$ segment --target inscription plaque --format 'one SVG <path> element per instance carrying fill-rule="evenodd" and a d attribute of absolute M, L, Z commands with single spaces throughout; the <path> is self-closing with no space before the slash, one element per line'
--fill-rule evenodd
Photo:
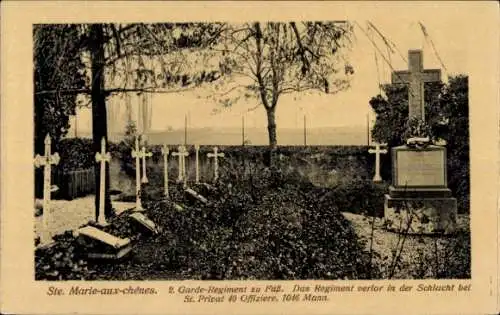
<path fill-rule="evenodd" d="M 394 185 L 401 187 L 414 187 L 418 186 L 445 187 L 447 186 L 446 179 L 446 164 L 445 149 L 418 150 L 404 149 L 395 151 L 395 172 Z"/>

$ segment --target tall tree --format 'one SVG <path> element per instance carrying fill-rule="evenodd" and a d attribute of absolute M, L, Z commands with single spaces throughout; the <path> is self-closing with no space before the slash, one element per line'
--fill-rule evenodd
<path fill-rule="evenodd" d="M 349 78 L 354 72 L 342 53 L 342 49 L 349 46 L 353 27 L 348 22 L 304 22 L 300 23 L 290 22 L 255 22 L 236 25 L 228 25 L 222 32 L 218 47 L 212 48 L 221 53 L 220 68 L 226 79 L 214 88 L 225 91 L 212 95 L 225 106 L 230 106 L 243 97 L 256 97 L 260 105 L 265 109 L 267 116 L 267 125 L 270 149 L 274 149 L 277 145 L 278 141 L 276 129 L 276 108 L 282 95 L 290 93 L 302 93 L 306 91 L 318 91 L 332 94 L 343 90 L 349 87 Z"/>

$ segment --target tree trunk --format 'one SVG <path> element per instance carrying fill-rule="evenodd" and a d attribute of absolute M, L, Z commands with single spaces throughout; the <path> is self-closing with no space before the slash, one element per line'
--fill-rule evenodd
<path fill-rule="evenodd" d="M 101 152 L 101 141 L 103 137 L 107 140 L 107 116 L 105 95 L 104 74 L 105 61 L 104 52 L 104 33 L 102 24 L 92 24 L 90 27 L 90 42 L 91 66 L 91 83 L 92 121 L 93 145 L 93 152 Z M 106 163 L 105 179 L 105 215 L 108 219 L 112 214 L 111 203 L 109 193 L 110 182 L 109 167 L 109 163 Z M 95 200 L 96 220 L 97 221 L 99 209 L 100 191 L 100 163 L 95 163 L 95 178 L 96 196 Z"/>
<path fill-rule="evenodd" d="M 268 127 L 267 125 L 269 140 L 269 145 L 271 149 L 275 149 L 277 145 L 276 120 L 275 122 L 275 108 L 271 108 L 273 109 L 266 109 L 267 113 L 268 123 Z"/>
<path fill-rule="evenodd" d="M 274 107 L 270 109 L 266 108 L 267 115 L 268 121 L 268 125 L 267 130 L 268 128 L 269 144 L 269 150 L 264 162 L 265 162 L 265 165 L 269 167 L 273 166 L 274 162 L 274 157 L 277 145 L 276 120 L 275 122 L 275 107 Z"/>

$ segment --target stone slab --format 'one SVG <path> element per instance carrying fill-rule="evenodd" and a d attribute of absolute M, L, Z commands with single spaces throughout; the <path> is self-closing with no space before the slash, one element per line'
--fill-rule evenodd
<path fill-rule="evenodd" d="M 197 192 L 190 188 L 188 188 L 184 190 L 188 195 L 201 202 L 204 204 L 207 204 L 208 202 L 208 200 L 206 198 L 199 194 Z"/>
<path fill-rule="evenodd" d="M 447 188 L 446 159 L 446 148 L 438 146 L 430 146 L 424 149 L 416 149 L 405 146 L 400 146 L 392 149 L 392 159 L 393 173 L 392 185 L 399 188 L 404 187 L 440 187 Z"/>
<path fill-rule="evenodd" d="M 387 229 L 400 233 L 408 231 L 408 234 L 450 234 L 456 232 L 457 220 L 457 202 L 456 198 L 446 197 L 448 198 L 394 198 L 386 193 L 384 207 L 384 218 Z"/>
<path fill-rule="evenodd" d="M 452 193 L 450 189 L 446 188 L 422 188 L 416 187 L 398 188 L 393 186 L 389 186 L 389 195 L 393 198 L 443 198 L 452 197 Z"/>
<path fill-rule="evenodd" d="M 96 228 L 91 226 L 86 226 L 77 230 L 77 235 L 80 236 L 87 237 L 104 244 L 112 247 L 116 249 L 119 249 L 126 246 L 130 244 L 130 239 L 126 238 L 125 239 L 119 238 Z"/>
<path fill-rule="evenodd" d="M 133 209 L 136 207 L 136 203 L 134 202 L 130 202 L 114 201 L 113 203 L 112 201 L 112 206 L 115 210 L 116 214 L 119 214 L 125 211 Z"/>
<path fill-rule="evenodd" d="M 128 216 L 140 225 L 144 227 L 149 231 L 154 234 L 158 234 L 158 229 L 155 223 L 145 216 L 143 213 L 139 212 L 133 212 Z"/>

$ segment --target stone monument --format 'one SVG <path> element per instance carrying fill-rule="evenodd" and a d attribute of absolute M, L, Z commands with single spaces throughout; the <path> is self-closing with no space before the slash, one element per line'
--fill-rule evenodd
<path fill-rule="evenodd" d="M 389 188 L 389 193 L 385 195 L 384 215 L 387 229 L 416 234 L 453 233 L 456 228 L 457 202 L 447 187 L 447 170 L 446 148 L 442 146 L 430 145 L 430 138 L 415 134 L 408 139 L 406 145 L 392 148 L 392 184 Z M 423 70 L 422 52 L 418 50 L 410 50 L 408 59 L 409 65 L 409 71 L 397 71 L 392 74 L 392 84 L 408 84 L 409 105 L 409 119 L 422 122 L 425 120 L 424 100 L 424 82 L 440 82 L 441 70 Z"/>
<path fill-rule="evenodd" d="M 49 217 L 51 214 L 50 208 L 51 190 L 51 164 L 57 165 L 60 160 L 59 154 L 57 152 L 52 154 L 51 151 L 51 139 L 49 134 L 47 134 L 44 140 L 44 156 L 36 155 L 34 161 L 35 167 L 44 167 L 43 184 L 43 208 L 42 225 L 42 229 L 40 237 L 40 244 L 44 246 L 52 242 L 52 238 L 49 229 Z"/>

